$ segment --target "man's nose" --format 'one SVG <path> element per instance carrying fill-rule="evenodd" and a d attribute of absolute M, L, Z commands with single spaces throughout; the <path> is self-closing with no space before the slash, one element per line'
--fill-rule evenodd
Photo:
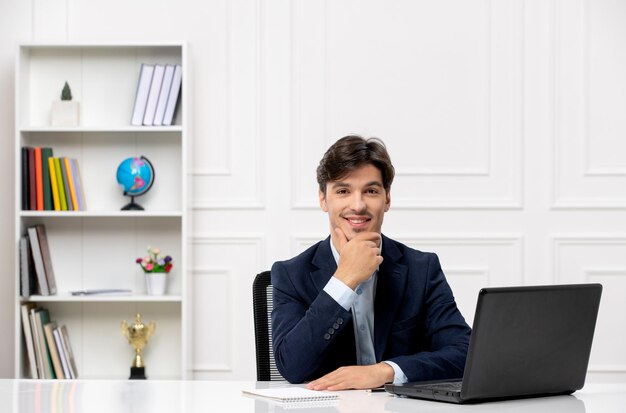
<path fill-rule="evenodd" d="M 351 203 L 351 209 L 353 209 L 356 213 L 360 213 L 365 211 L 366 207 L 366 205 L 362 196 L 360 193 L 355 193 L 352 198 Z"/>

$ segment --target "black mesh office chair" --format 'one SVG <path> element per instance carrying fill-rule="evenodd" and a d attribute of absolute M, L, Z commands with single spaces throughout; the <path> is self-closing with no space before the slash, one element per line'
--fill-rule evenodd
<path fill-rule="evenodd" d="M 279 372 L 275 363 L 272 345 L 272 339 L 271 316 L 273 305 L 273 292 L 271 282 L 271 275 L 270 271 L 264 271 L 257 275 L 253 283 L 253 301 L 256 351 L 257 381 L 274 381 L 285 380 Z"/>

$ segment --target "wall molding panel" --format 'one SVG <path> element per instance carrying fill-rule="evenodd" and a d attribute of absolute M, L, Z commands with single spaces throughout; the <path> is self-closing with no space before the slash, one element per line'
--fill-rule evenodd
<path fill-rule="evenodd" d="M 626 344 L 626 333 L 621 329 L 614 327 L 626 312 L 626 305 L 623 299 L 623 293 L 626 288 L 626 233 L 616 234 L 559 235 L 553 237 L 553 264 L 556 283 L 580 283 L 599 282 L 604 286 L 590 363 L 589 371 L 596 373 L 617 373 L 626 374 L 626 358 L 622 350 Z"/>
<path fill-rule="evenodd" d="M 310 180 L 318 162 L 310 153 L 321 153 L 338 137 L 351 133 L 379 136 L 385 140 L 395 162 L 397 183 L 394 187 L 394 207 L 401 209 L 449 208 L 454 209 L 517 209 L 522 207 L 522 136 L 520 127 L 522 119 L 522 75 L 523 57 L 521 45 L 523 36 L 522 11 L 519 3 L 514 1 L 495 2 L 487 0 L 475 3 L 462 22 L 450 23 L 458 25 L 471 25 L 479 33 L 467 44 L 481 56 L 470 72 L 477 77 L 471 81 L 481 86 L 467 91 L 468 95 L 459 95 L 459 101 L 467 101 L 467 106 L 458 106 L 457 116 L 464 110 L 477 111 L 479 120 L 469 132 L 466 128 L 439 128 L 451 132 L 449 136 L 434 129 L 435 136 L 411 136 L 414 123 L 401 124 L 405 132 L 384 131 L 375 115 L 365 118 L 371 102 L 361 100 L 342 105 L 344 97 L 356 95 L 363 82 L 378 80 L 393 89 L 397 83 L 380 77 L 387 66 L 370 61 L 372 49 L 364 48 L 347 54 L 360 64 L 359 75 L 341 70 L 348 64 L 335 50 L 337 41 L 342 46 L 346 34 L 341 27 L 346 9 L 331 2 L 292 2 L 292 105 L 291 116 L 293 166 L 296 172 L 292 176 L 292 209 L 317 209 L 315 184 Z M 406 57 L 406 71 L 394 73 L 400 83 L 409 84 L 423 66 Z M 413 33 L 417 42 L 406 49 L 435 57 L 438 52 L 419 42 L 419 33 Z M 447 46 L 460 69 L 469 63 L 451 39 Z M 436 89 L 426 91 L 433 94 L 432 111 L 444 104 Z M 381 9 L 382 19 L 398 19 L 402 24 L 402 17 Z M 450 72 L 449 62 L 432 60 L 431 65 L 446 64 L 435 71 Z M 349 119 L 354 118 L 347 126 L 335 111 L 335 107 Z M 469 150 L 455 154 L 456 146 Z M 359 77 L 352 84 L 349 80 L 351 75 Z M 445 13 L 436 6 L 431 12 Z M 384 119 L 386 113 L 378 113 L 377 117 Z M 412 140 L 418 140 L 418 152 Z M 401 30 L 411 30 L 409 24 Z M 438 143 L 442 138 L 450 142 Z M 431 158 L 422 153 L 432 153 Z M 396 104 L 403 105 L 402 98 Z"/>
<path fill-rule="evenodd" d="M 241 353 L 237 344 L 241 341 L 253 343 L 254 331 L 252 320 L 252 307 L 251 296 L 252 282 L 262 263 L 264 252 L 265 237 L 261 234 L 244 234 L 238 235 L 218 234 L 192 236 L 190 241 L 193 264 L 191 270 L 193 298 L 192 306 L 194 324 L 192 342 L 193 351 L 192 370 L 194 378 L 205 379 L 224 377 L 245 377 L 250 366 L 254 367 L 254 352 Z"/>
<path fill-rule="evenodd" d="M 618 9 L 615 18 L 607 18 L 606 3 L 587 0 L 556 0 L 556 6 L 554 32 L 554 67 L 555 91 L 553 199 L 552 209 L 620 209 L 626 207 L 626 193 L 622 190 L 626 185 L 626 160 L 616 151 L 626 129 L 623 113 L 626 107 L 622 92 L 626 89 L 626 81 L 621 74 L 626 70 L 626 55 L 613 37 L 622 32 L 622 21 Z"/>

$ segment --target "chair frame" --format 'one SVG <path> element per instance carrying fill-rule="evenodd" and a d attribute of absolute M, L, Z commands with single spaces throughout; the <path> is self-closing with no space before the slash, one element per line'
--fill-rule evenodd
<path fill-rule="evenodd" d="M 272 345 L 271 315 L 273 306 L 273 292 L 271 282 L 271 271 L 264 271 L 256 275 L 253 285 L 253 303 L 255 334 L 256 360 L 257 381 L 278 381 L 285 380 L 279 372 L 275 362 Z"/>

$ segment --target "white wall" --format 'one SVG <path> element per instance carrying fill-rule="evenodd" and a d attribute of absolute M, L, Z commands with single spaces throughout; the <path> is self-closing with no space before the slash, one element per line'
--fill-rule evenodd
<path fill-rule="evenodd" d="M 15 44 L 33 41 L 185 41 L 189 42 L 193 157 L 189 172 L 193 209 L 191 238 L 194 318 L 192 363 L 196 378 L 253 378 L 255 372 L 251 296 L 252 277 L 276 260 L 288 258 L 327 234 L 327 218 L 318 210 L 314 170 L 323 152 L 336 139 L 351 132 L 381 137 L 386 141 L 398 172 L 392 192 L 392 209 L 386 217 L 384 233 L 418 248 L 437 252 L 465 316 L 471 322 L 477 289 L 490 285 L 601 282 L 606 286 L 590 366 L 591 378 L 626 379 L 626 331 L 615 326 L 625 326 L 626 258 L 626 49 L 626 2 L 617 0 L 444 0 L 354 0 L 308 1 L 301 0 L 121 1 L 35 0 L 28 2 L 1 0 L 0 25 L 0 135 L 6 149 L 0 155 L 0 194 L 13 194 L 13 72 Z M 0 198 L 0 262 L 5 263 L 0 294 L 0 323 L 12 326 L 12 199 Z M 12 377 L 12 337 L 0 337 L 0 376 Z"/>

